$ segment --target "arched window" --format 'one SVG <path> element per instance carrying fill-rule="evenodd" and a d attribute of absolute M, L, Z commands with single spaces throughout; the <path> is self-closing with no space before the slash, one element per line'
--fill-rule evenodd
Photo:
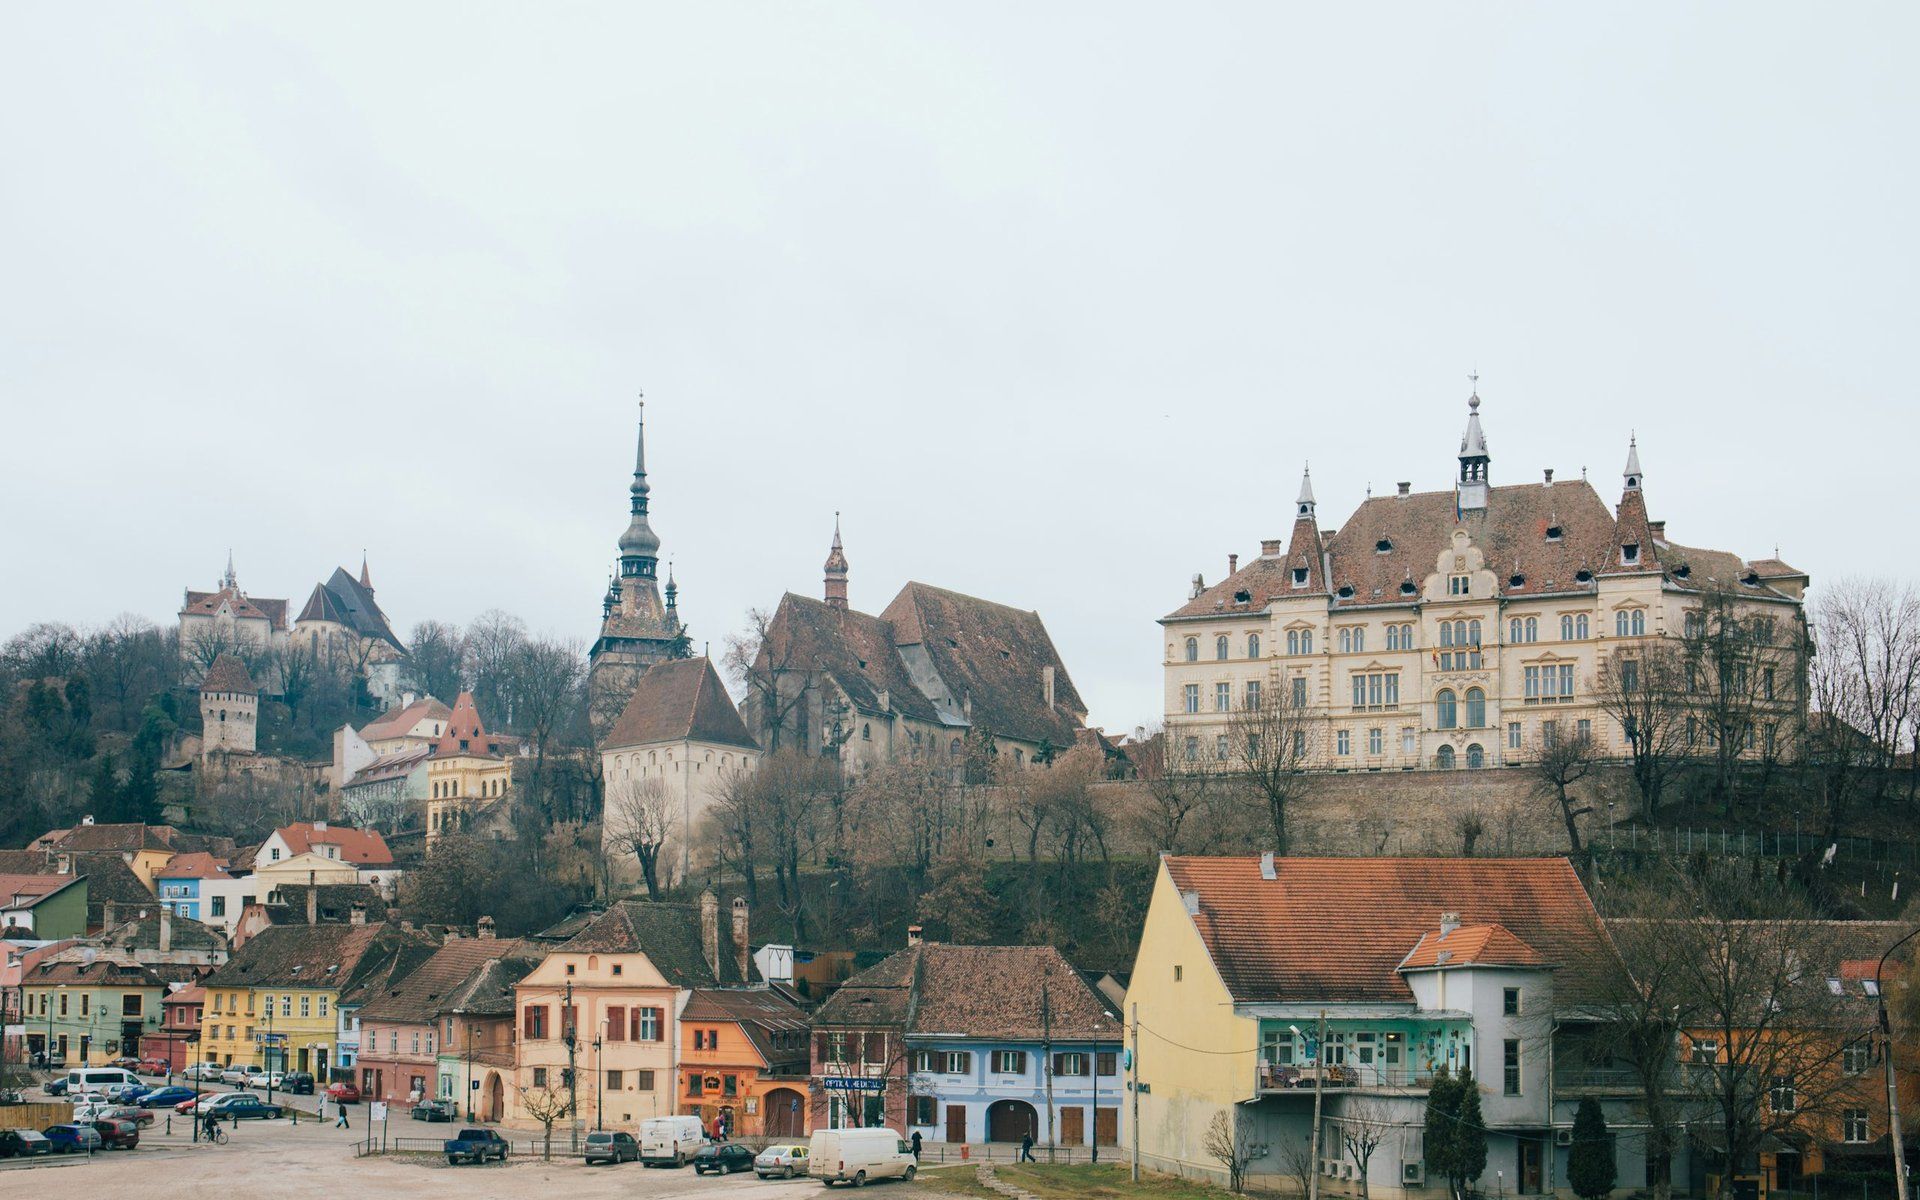
<path fill-rule="evenodd" d="M 1014 752 L 1014 759 L 1016 766 L 1024 765 L 1024 752 L 1017 747 Z"/>
<path fill-rule="evenodd" d="M 1469 623 L 1468 629 L 1469 639 L 1469 644 L 1477 648 L 1481 643 L 1481 636 L 1482 626 L 1480 620 L 1474 620 Z"/>
<path fill-rule="evenodd" d="M 1572 615 L 1562 615 L 1561 620 L 1561 640 L 1572 640 L 1574 635 L 1574 623 Z"/>
<path fill-rule="evenodd" d="M 1230 638 L 1223 634 L 1216 638 L 1216 658 L 1223 661 L 1228 659 L 1230 654 Z"/>
<path fill-rule="evenodd" d="M 1643 635 L 1645 631 L 1644 625 L 1645 619 L 1644 610 L 1637 609 L 1632 611 L 1631 618 L 1631 633 L 1635 636 Z"/>
<path fill-rule="evenodd" d="M 1353 648 L 1353 630 L 1343 627 L 1339 632 L 1339 643 L 1341 652 L 1351 652 Z"/>
<path fill-rule="evenodd" d="M 1261 641 L 1259 633 L 1250 633 L 1247 638 L 1247 658 L 1256 659 L 1260 657 L 1261 649 Z"/>
<path fill-rule="evenodd" d="M 1481 728 L 1486 726 L 1486 705 L 1484 691 L 1478 687 L 1470 687 L 1465 694 L 1465 725 L 1470 728 Z"/>
<path fill-rule="evenodd" d="M 1466 753 L 1466 764 L 1469 769 L 1479 769 L 1485 765 L 1485 753 L 1483 747 L 1477 743 L 1468 745 Z"/>
<path fill-rule="evenodd" d="M 1524 640 L 1529 643 L 1537 641 L 1538 631 L 1538 625 L 1537 618 L 1531 616 L 1524 619 Z"/>
<path fill-rule="evenodd" d="M 1455 752 L 1451 746 L 1443 744 L 1436 753 L 1436 767 L 1448 770 L 1455 768 Z"/>
<path fill-rule="evenodd" d="M 950 753 L 956 757 L 961 753 L 962 743 L 960 738 L 956 737 L 952 739 L 950 746 Z"/>
<path fill-rule="evenodd" d="M 871 741 L 871 729 L 870 724 L 863 724 L 861 732 L 862 741 Z"/>
<path fill-rule="evenodd" d="M 1517 617 L 1510 620 L 1508 640 L 1510 644 L 1516 644 L 1522 641 L 1523 631 L 1522 621 Z"/>
<path fill-rule="evenodd" d="M 1580 614 L 1575 621 L 1575 639 L 1584 640 L 1589 637 L 1589 617 L 1585 614 Z"/>
<path fill-rule="evenodd" d="M 1444 647 L 1450 647 L 1454 644 L 1453 637 L 1453 623 L 1443 621 L 1440 625 L 1440 644 Z"/>
<path fill-rule="evenodd" d="M 1450 689 L 1443 689 L 1436 695 L 1436 724 L 1439 729 L 1452 729 L 1457 727 L 1458 721 L 1457 702 L 1455 693 Z"/>
<path fill-rule="evenodd" d="M 1287 633 L 1287 652 L 1289 656 L 1299 654 L 1299 636 L 1298 631 L 1289 630 Z"/>
<path fill-rule="evenodd" d="M 1365 632 L 1364 628 L 1357 628 L 1352 631 L 1353 635 L 1353 652 L 1364 652 L 1365 648 Z"/>
<path fill-rule="evenodd" d="M 1390 651 L 1399 649 L 1399 627 L 1395 625 L 1388 625 L 1386 633 L 1386 649 Z"/>
<path fill-rule="evenodd" d="M 1629 636 L 1630 624 L 1630 617 L 1627 611 L 1622 610 L 1616 613 L 1616 636 L 1622 637 Z"/>
<path fill-rule="evenodd" d="M 1311 630 L 1303 630 L 1301 633 L 1301 653 L 1309 655 L 1313 653 L 1313 634 Z"/>
<path fill-rule="evenodd" d="M 1185 642 L 1185 655 L 1186 661 L 1192 662 L 1197 661 L 1198 655 L 1198 641 L 1196 637 L 1188 637 Z"/>

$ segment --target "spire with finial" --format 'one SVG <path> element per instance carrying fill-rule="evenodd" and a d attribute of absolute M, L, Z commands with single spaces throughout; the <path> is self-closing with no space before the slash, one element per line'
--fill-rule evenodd
<path fill-rule="evenodd" d="M 668 578 L 664 589 L 665 607 L 670 626 L 675 622 L 677 611 L 677 599 L 678 591 L 673 572 L 673 563 L 670 558 Z"/>
<path fill-rule="evenodd" d="M 1629 452 L 1623 472 L 1625 491 L 1640 491 L 1642 480 L 1642 471 L 1637 450 L 1637 434 L 1630 433 Z"/>
<path fill-rule="evenodd" d="M 621 577 L 654 579 L 657 572 L 657 556 L 661 541 L 651 528 L 648 517 L 649 489 L 645 467 L 644 422 L 644 401 L 642 397 L 638 425 L 635 472 L 630 487 L 630 524 L 619 540 Z"/>
<path fill-rule="evenodd" d="M 225 572 L 221 580 L 221 585 L 223 589 L 237 590 L 237 581 L 232 550 L 229 548 Z"/>
<path fill-rule="evenodd" d="M 371 582 L 366 549 L 363 547 L 363 558 L 359 581 L 361 586 L 369 592 L 373 590 Z"/>
<path fill-rule="evenodd" d="M 840 528 L 840 513 L 836 510 L 834 531 L 830 551 L 824 566 L 824 600 L 830 606 L 844 611 L 848 606 L 848 584 L 849 564 L 844 552 Z"/>
<path fill-rule="evenodd" d="M 1481 401 L 1477 393 L 1478 371 L 1469 376 L 1473 389 L 1468 402 L 1469 418 L 1461 440 L 1457 484 L 1457 508 L 1462 513 L 1472 510 L 1485 510 L 1488 502 L 1490 457 L 1478 413 Z"/>
<path fill-rule="evenodd" d="M 1296 503 L 1297 507 L 1296 519 L 1314 519 L 1316 504 L 1311 482 L 1310 462 L 1303 467 L 1303 477 Z"/>

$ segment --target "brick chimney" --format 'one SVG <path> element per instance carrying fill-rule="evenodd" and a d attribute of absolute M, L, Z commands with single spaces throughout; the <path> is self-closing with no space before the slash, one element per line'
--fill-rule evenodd
<path fill-rule="evenodd" d="M 1229 559 L 1229 568 L 1228 572 L 1229 576 L 1237 572 L 1238 553 L 1230 553 L 1228 557 Z"/>
<path fill-rule="evenodd" d="M 1457 912 L 1446 912 L 1441 915 L 1440 930 L 1442 938 L 1449 935 L 1460 926 L 1460 920 Z"/>
<path fill-rule="evenodd" d="M 172 911 L 170 907 L 164 904 L 159 907 L 158 920 L 158 951 L 162 954 L 170 953 L 172 945 Z"/>
<path fill-rule="evenodd" d="M 740 981 L 745 984 L 750 977 L 749 965 L 750 957 L 749 934 L 749 905 L 744 897 L 736 897 L 732 903 L 732 940 Z"/>
<path fill-rule="evenodd" d="M 923 941 L 923 927 L 917 924 L 907 927 L 907 945 L 911 947 L 921 945 Z"/>
<path fill-rule="evenodd" d="M 103 909 L 102 926 L 103 930 L 112 928 L 116 922 L 117 908 L 114 902 L 108 901 L 103 903 Z"/>
<path fill-rule="evenodd" d="M 699 908 L 703 953 L 710 970 L 717 979 L 719 974 L 718 898 L 709 887 L 700 895 Z"/>
<path fill-rule="evenodd" d="M 1056 675 L 1054 666 L 1050 664 L 1043 666 L 1043 699 L 1048 709 L 1052 710 L 1055 706 L 1055 683 Z"/>
<path fill-rule="evenodd" d="M 1278 557 L 1282 552 L 1282 542 L 1278 539 L 1264 539 L 1261 543 L 1261 553 L 1263 557 Z"/>
<path fill-rule="evenodd" d="M 317 887 L 317 872 L 310 870 L 306 896 L 306 923 L 310 926 L 318 924 Z"/>
<path fill-rule="evenodd" d="M 476 922 L 476 935 L 478 939 L 485 940 L 495 939 L 495 920 L 489 915 L 482 915 Z"/>
<path fill-rule="evenodd" d="M 1410 490 L 1411 486 L 1410 481 L 1400 481 L 1396 483 L 1397 492 L 1397 496 L 1403 498 L 1410 496 Z"/>

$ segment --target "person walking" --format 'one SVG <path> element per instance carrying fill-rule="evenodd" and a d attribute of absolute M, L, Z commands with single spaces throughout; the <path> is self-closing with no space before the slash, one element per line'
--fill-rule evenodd
<path fill-rule="evenodd" d="M 1032 1148 L 1034 1144 L 1034 1139 L 1031 1131 L 1024 1133 L 1020 1145 L 1020 1157 L 1018 1161 L 1025 1162 L 1037 1162 L 1032 1154 Z"/>
<path fill-rule="evenodd" d="M 911 1139 L 911 1151 L 916 1161 L 920 1160 L 922 1147 L 922 1134 L 917 1130 L 913 1132 Z"/>
<path fill-rule="evenodd" d="M 335 1128 L 350 1128 L 347 1116 L 347 1106 L 343 1099 L 335 1098 L 336 1115 Z"/>

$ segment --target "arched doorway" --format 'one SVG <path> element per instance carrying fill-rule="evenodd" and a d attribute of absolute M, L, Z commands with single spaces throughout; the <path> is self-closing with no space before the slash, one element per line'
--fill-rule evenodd
<path fill-rule="evenodd" d="M 496 1072 L 491 1072 L 486 1079 L 482 1120 L 489 1123 L 500 1122 L 504 1117 L 504 1086 L 501 1076 Z"/>
<path fill-rule="evenodd" d="M 1037 1112 L 1031 1104 L 1017 1100 L 999 1100 L 990 1105 L 987 1112 L 987 1124 L 988 1140 L 992 1142 L 1018 1142 L 1028 1134 L 1039 1140 L 1039 1128 Z"/>
<path fill-rule="evenodd" d="M 802 1135 L 805 1115 L 803 1097 L 792 1088 L 779 1087 L 771 1090 L 761 1099 L 765 1136 L 772 1138 L 794 1138 Z"/>

